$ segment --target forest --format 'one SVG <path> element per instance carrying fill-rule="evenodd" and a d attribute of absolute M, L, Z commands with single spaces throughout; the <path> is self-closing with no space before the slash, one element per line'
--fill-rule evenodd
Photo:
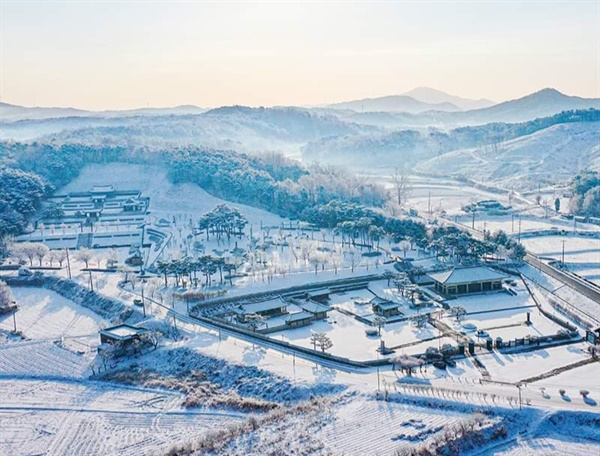
<path fill-rule="evenodd" d="M 71 144 L 61 144 L 2 142 L 0 146 L 0 214 L 2 221 L 0 228 L 0 237 L 19 234 L 26 228 L 28 220 L 39 207 L 44 195 L 48 195 L 77 177 L 86 164 L 97 163 L 124 162 L 143 164 L 165 165 L 172 183 L 195 183 L 217 197 L 266 209 L 283 216 L 299 219 L 305 209 L 337 200 L 375 207 L 384 205 L 385 191 L 380 187 L 335 168 L 317 166 L 303 167 L 298 163 L 275 153 L 255 156 L 229 151 L 210 150 L 196 147 L 189 147 L 161 150 L 107 146 L 99 147 Z"/>
<path fill-rule="evenodd" d="M 572 196 L 569 203 L 570 209 L 574 214 L 593 217 L 600 217 L 600 173 L 588 170 L 579 174 L 572 180 L 571 185 Z"/>

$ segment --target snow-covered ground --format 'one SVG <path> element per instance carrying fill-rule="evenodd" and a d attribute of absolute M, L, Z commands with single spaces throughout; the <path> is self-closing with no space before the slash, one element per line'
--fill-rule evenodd
<path fill-rule="evenodd" d="M 75 351 L 93 351 L 99 343 L 98 331 L 109 323 L 90 310 L 84 308 L 50 290 L 39 288 L 13 287 L 12 292 L 19 309 L 16 315 L 17 327 L 28 339 L 62 342 L 64 346 Z M 9 316 L 0 317 L 0 329 L 13 330 L 13 319 Z"/>
<path fill-rule="evenodd" d="M 6 380 L 0 379 L 0 454 L 91 455 L 136 455 L 164 451 L 170 446 L 184 439 L 191 438 L 239 420 L 244 415 L 209 409 L 193 412 L 187 411 L 181 407 L 182 395 L 164 390 L 146 390 L 93 382 L 78 383 L 55 380 Z"/>
<path fill-rule="evenodd" d="M 600 235 L 597 237 L 579 236 L 570 235 L 566 236 L 545 236 L 525 238 L 522 241 L 526 248 L 532 252 L 547 257 L 551 257 L 558 261 L 562 261 L 563 257 L 563 244 L 564 246 L 564 261 L 567 269 L 587 279 L 600 285 Z"/>
<path fill-rule="evenodd" d="M 380 455 L 391 454 L 400 448 L 423 442 L 450 424 L 456 423 L 468 414 L 444 410 L 444 411 L 392 402 L 369 400 L 356 400 L 342 406 L 335 412 L 335 418 L 332 423 L 324 427 L 322 431 L 317 433 L 323 440 L 328 449 L 335 454 L 354 455 Z"/>
<path fill-rule="evenodd" d="M 488 354 L 480 354 L 478 357 L 483 364 L 493 380 L 509 382 L 514 383 L 549 372 L 556 368 L 561 367 L 590 358 L 586 351 L 587 344 L 583 343 L 574 344 L 542 349 L 529 352 L 517 353 L 503 353 L 495 352 Z"/>
<path fill-rule="evenodd" d="M 570 123 L 555 125 L 537 132 L 498 144 L 449 152 L 420 163 L 416 167 L 417 171 L 448 176 L 473 176 L 481 182 L 493 182 L 507 189 L 513 187 L 526 189 L 535 187 L 541 182 L 555 182 L 568 181 L 582 169 L 600 169 L 599 147 L 600 137 L 598 122 Z"/>

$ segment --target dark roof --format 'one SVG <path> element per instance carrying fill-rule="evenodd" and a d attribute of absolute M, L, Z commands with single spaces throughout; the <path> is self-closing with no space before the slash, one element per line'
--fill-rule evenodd
<path fill-rule="evenodd" d="M 296 313 L 288 315 L 290 316 L 286 319 L 286 322 L 300 321 L 304 320 L 311 319 L 313 318 L 313 314 L 309 312 L 305 311 L 304 311 Z"/>
<path fill-rule="evenodd" d="M 492 281 L 497 280 L 501 280 L 508 277 L 506 274 L 498 272 L 489 268 L 480 266 L 474 266 L 476 267 L 454 268 L 446 271 L 428 274 L 434 281 L 446 285 L 455 285 L 468 283 Z"/>
<path fill-rule="evenodd" d="M 318 289 L 320 290 L 315 290 L 307 292 L 307 294 L 310 298 L 311 297 L 328 296 L 331 292 L 329 289 Z"/>
<path fill-rule="evenodd" d="M 244 314 L 253 313 L 263 312 L 283 307 L 287 307 L 288 305 L 287 303 L 279 299 L 275 300 L 268 301 L 249 304 L 245 304 L 241 306 L 243 308 Z"/>
<path fill-rule="evenodd" d="M 393 301 L 385 301 L 387 302 L 382 302 L 374 304 L 374 306 L 381 309 L 382 310 L 387 310 L 396 309 L 400 307 L 400 304 L 392 302 Z"/>
<path fill-rule="evenodd" d="M 309 312 L 313 314 L 331 311 L 331 307 L 317 302 L 311 301 L 306 301 L 308 302 L 303 302 L 298 304 L 299 308 L 300 307 L 305 311 Z"/>

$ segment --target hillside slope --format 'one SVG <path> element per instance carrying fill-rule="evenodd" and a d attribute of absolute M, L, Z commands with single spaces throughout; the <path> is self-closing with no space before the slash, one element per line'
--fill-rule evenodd
<path fill-rule="evenodd" d="M 536 188 L 538 184 L 568 180 L 583 168 L 600 169 L 600 122 L 558 124 L 532 134 L 494 145 L 453 151 L 420 163 L 415 167 L 416 171 L 443 176 L 465 177 L 479 181 L 492 182 L 505 188 Z"/>

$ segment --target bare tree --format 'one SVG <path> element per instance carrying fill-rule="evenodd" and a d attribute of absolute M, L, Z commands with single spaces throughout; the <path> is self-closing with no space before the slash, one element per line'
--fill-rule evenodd
<path fill-rule="evenodd" d="M 39 243 L 38 244 L 34 244 L 35 248 L 35 255 L 38 260 L 40 268 L 42 266 L 42 262 L 43 260 L 49 252 L 49 249 L 46 245 Z"/>
<path fill-rule="evenodd" d="M 76 253 L 75 258 L 79 261 L 80 261 L 84 262 L 86 269 L 89 267 L 89 263 L 92 259 L 94 255 L 93 256 L 93 252 L 90 249 L 86 248 L 82 248 Z"/>
<path fill-rule="evenodd" d="M 380 316 L 375 316 L 372 321 L 373 325 L 377 327 L 378 331 L 378 335 L 381 336 L 381 329 L 386 325 L 387 321 L 386 317 Z"/>
<path fill-rule="evenodd" d="M 147 332 L 142 335 L 141 338 L 142 342 L 147 343 L 148 343 L 153 346 L 153 347 L 155 351 L 158 347 L 161 341 L 164 337 L 164 334 L 160 331 L 156 329 Z"/>
<path fill-rule="evenodd" d="M 394 191 L 397 205 L 402 206 L 405 202 L 409 195 L 412 189 L 411 188 L 406 170 L 403 166 L 401 167 L 396 167 L 392 175 L 392 179 L 394 187 Z"/>

